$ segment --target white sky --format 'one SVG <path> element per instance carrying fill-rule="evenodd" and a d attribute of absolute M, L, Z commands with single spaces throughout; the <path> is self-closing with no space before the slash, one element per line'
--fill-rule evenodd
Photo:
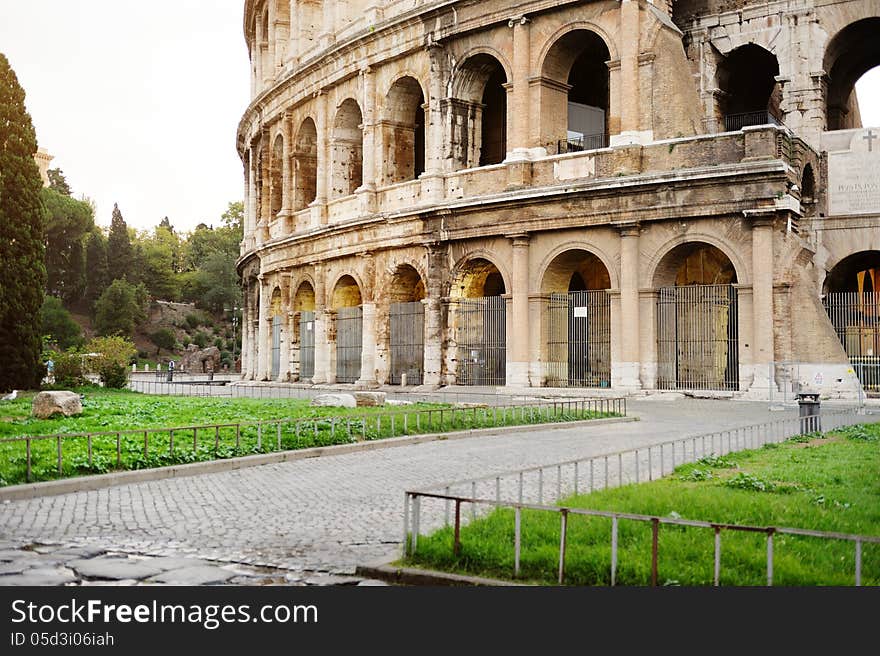
<path fill-rule="evenodd" d="M 38 142 L 54 156 L 52 167 L 62 169 L 76 197 L 86 195 L 96 202 L 98 224 L 109 225 L 113 202 L 117 202 L 128 224 L 141 229 L 151 228 L 167 215 L 178 230 L 190 230 L 201 221 L 217 224 L 229 201 L 243 198 L 243 173 L 235 148 L 235 130 L 249 99 L 249 64 L 242 31 L 243 0 L 0 0 L 0 51 L 8 57 L 27 95 L 27 105 L 37 130 Z M 874 69 L 857 84 L 864 125 L 880 126 L 880 69 Z"/>

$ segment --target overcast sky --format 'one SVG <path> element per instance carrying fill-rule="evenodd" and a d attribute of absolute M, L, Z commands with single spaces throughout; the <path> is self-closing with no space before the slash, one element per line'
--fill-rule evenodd
<path fill-rule="evenodd" d="M 98 224 L 109 225 L 113 203 L 117 201 L 128 224 L 141 229 L 151 228 L 167 215 L 178 230 L 190 230 L 200 221 L 217 224 L 229 201 L 243 198 L 243 170 L 235 149 L 236 126 L 249 100 L 249 65 L 242 30 L 243 0 L 0 0 L 0 51 L 7 56 L 27 94 L 27 105 L 36 128 L 39 144 L 54 156 L 52 168 L 62 168 L 76 196 L 86 195 L 96 202 Z M 880 69 L 873 69 L 858 86 L 865 125 L 880 126 Z"/>

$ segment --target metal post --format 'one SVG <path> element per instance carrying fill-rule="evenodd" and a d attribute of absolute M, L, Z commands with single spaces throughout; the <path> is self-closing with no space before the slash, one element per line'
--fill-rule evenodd
<path fill-rule="evenodd" d="M 578 469 L 580 464 L 576 461 L 574 464 L 574 494 L 578 496 L 579 490 L 579 473 Z"/>
<path fill-rule="evenodd" d="M 282 450 L 281 449 L 282 433 L 281 422 L 279 421 L 276 428 L 276 446 L 278 451 Z"/>
<path fill-rule="evenodd" d="M 539 486 L 538 495 L 538 501 L 539 505 L 543 503 L 543 468 L 539 468 L 539 475 L 538 488 Z"/>
<path fill-rule="evenodd" d="M 257 446 L 258 450 L 262 450 L 262 422 L 258 422 L 257 427 Z"/>
<path fill-rule="evenodd" d="M 420 497 L 415 495 L 412 503 L 413 509 L 413 529 L 411 545 L 411 554 L 415 555 L 417 547 L 417 543 L 419 531 L 420 515 Z"/>
<path fill-rule="evenodd" d="M 523 498 L 523 472 L 520 470 L 518 478 L 518 502 L 522 504 Z"/>
<path fill-rule="evenodd" d="M 658 582 L 658 553 L 659 531 L 659 518 L 652 518 L 652 587 L 656 587 Z"/>
<path fill-rule="evenodd" d="M 62 475 L 63 471 L 62 456 L 62 439 L 61 435 L 56 436 L 57 442 L 57 462 L 58 474 Z"/>
<path fill-rule="evenodd" d="M 445 501 L 445 526 L 448 526 L 450 522 L 450 499 L 447 498 Z M 444 494 L 448 497 L 450 494 L 450 489 L 447 485 L 444 490 Z"/>
<path fill-rule="evenodd" d="M 566 546 L 567 513 L 567 512 L 564 508 L 561 511 L 561 530 L 560 543 L 559 560 L 558 581 L 560 585 L 563 583 L 564 577 L 564 570 Z"/>
<path fill-rule="evenodd" d="M 520 571 L 521 538 L 521 508 L 516 506 L 515 513 L 515 551 L 514 576 L 518 578 Z"/>
<path fill-rule="evenodd" d="M 718 587 L 720 583 L 721 541 L 720 531 L 721 531 L 720 527 L 715 526 L 714 555 L 714 586 Z"/>
<path fill-rule="evenodd" d="M 409 526 L 409 516 L 410 496 L 409 492 L 405 492 L 404 513 L 404 525 L 403 548 L 403 555 L 405 558 L 408 554 Z"/>
<path fill-rule="evenodd" d="M 855 542 L 855 586 L 861 586 L 861 576 L 862 554 L 862 545 L 860 540 L 856 539 Z"/>
<path fill-rule="evenodd" d="M 117 468 L 121 468 L 121 436 L 119 432 L 117 432 L 116 437 L 116 448 L 117 464 Z"/>
<path fill-rule="evenodd" d="M 496 477 L 495 482 L 496 480 L 496 506 L 500 506 L 500 477 Z"/>
<path fill-rule="evenodd" d="M 618 519 L 615 515 L 612 519 L 611 553 L 611 587 L 615 586 L 616 582 L 616 576 L 618 553 Z"/>
<path fill-rule="evenodd" d="M 774 529 L 768 529 L 767 536 L 767 586 L 773 586 L 773 541 Z"/>
<path fill-rule="evenodd" d="M 240 439 L 241 425 L 237 423 L 236 428 L 236 448 L 240 448 Z"/>
<path fill-rule="evenodd" d="M 460 541 L 460 510 L 461 500 L 456 498 L 455 505 L 455 512 L 454 535 L 453 553 L 455 556 L 459 556 L 461 546 Z"/>
<path fill-rule="evenodd" d="M 471 481 L 471 499 L 476 499 L 476 481 Z M 471 505 L 471 516 L 472 522 L 476 517 L 476 504 L 472 502 Z"/>
<path fill-rule="evenodd" d="M 561 500 L 561 465 L 557 465 L 557 492 L 556 499 L 557 503 Z"/>
<path fill-rule="evenodd" d="M 89 466 L 91 467 L 93 463 L 92 450 L 92 435 L 88 433 L 87 438 L 88 462 Z"/>

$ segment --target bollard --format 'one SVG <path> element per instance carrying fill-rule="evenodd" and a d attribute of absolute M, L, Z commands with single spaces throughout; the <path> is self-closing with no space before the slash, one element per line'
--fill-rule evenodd
<path fill-rule="evenodd" d="M 406 387 L 407 385 L 407 375 L 406 373 L 402 373 L 400 377 L 401 381 L 400 383 L 401 387 Z"/>
<path fill-rule="evenodd" d="M 800 429 L 800 434 L 806 434 L 814 432 L 821 431 L 821 424 L 819 394 L 818 392 L 797 392 L 797 398 L 799 407 Z"/>

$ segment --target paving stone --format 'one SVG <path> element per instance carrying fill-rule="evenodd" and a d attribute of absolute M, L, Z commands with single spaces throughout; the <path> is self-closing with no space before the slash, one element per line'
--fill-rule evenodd
<path fill-rule="evenodd" d="M 36 568 L 25 571 L 20 574 L 13 574 L 0 576 L 0 586 L 55 586 L 67 584 L 76 580 L 75 575 L 68 570 L 57 568 L 43 569 L 45 568 Z"/>
<path fill-rule="evenodd" d="M 135 559 L 105 556 L 91 559 L 75 560 L 68 563 L 69 567 L 73 569 L 82 577 L 102 579 L 144 579 L 162 572 L 163 568 L 157 566 L 148 561 Z"/>
<path fill-rule="evenodd" d="M 152 558 L 144 561 L 150 565 L 157 568 L 161 571 L 166 571 L 185 568 L 204 566 L 213 566 L 211 562 L 195 558 L 185 557 L 174 557 L 162 556 L 164 557 Z"/>
<path fill-rule="evenodd" d="M 150 582 L 158 582 L 173 585 L 200 585 L 217 584 L 222 583 L 234 577 L 233 573 L 215 566 L 198 566 L 173 570 L 161 573 L 151 578 Z"/>
<path fill-rule="evenodd" d="M 350 585 L 354 585 L 358 583 L 360 579 L 352 577 L 348 577 L 327 575 L 309 577 L 304 580 L 304 584 L 312 586 L 329 586 Z"/>
<path fill-rule="evenodd" d="M 19 559 L 21 560 L 0 563 L 0 575 L 11 574 L 17 574 L 34 567 L 34 563 L 33 559 Z"/>

